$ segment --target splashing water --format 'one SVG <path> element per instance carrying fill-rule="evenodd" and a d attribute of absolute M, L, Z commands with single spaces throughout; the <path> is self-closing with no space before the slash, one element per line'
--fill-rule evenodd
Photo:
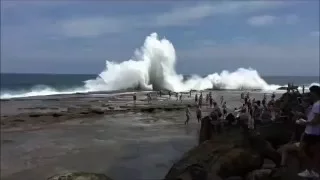
<path fill-rule="evenodd" d="M 215 87 L 225 89 L 238 89 L 242 88 L 249 89 L 255 89 L 274 90 L 281 86 L 275 85 L 269 85 L 261 78 L 256 70 L 240 68 L 234 72 L 223 71 L 221 74 L 215 73 L 203 78 L 197 75 L 193 75 L 188 80 L 184 80 L 183 76 L 176 73 L 175 69 L 176 61 L 176 55 L 174 47 L 171 42 L 166 39 L 158 39 L 157 33 L 153 33 L 147 37 L 142 47 L 136 51 L 134 58 L 131 60 L 120 63 L 116 63 L 108 61 L 106 63 L 106 69 L 101 73 L 97 79 L 86 81 L 86 88 L 90 90 L 115 90 L 128 88 L 138 86 L 144 89 L 165 89 L 175 91 L 201 90 Z"/>
<path fill-rule="evenodd" d="M 1 99 L 34 96 L 40 96 L 58 94 L 63 94 L 82 93 L 98 91 L 108 91 L 128 89 L 133 88 L 137 88 L 145 90 L 153 90 L 164 89 L 177 92 L 193 90 L 202 90 L 210 88 L 229 89 L 229 90 L 240 89 L 259 89 L 269 91 L 273 91 L 279 88 L 281 85 L 269 85 L 260 76 L 256 70 L 249 68 L 248 69 L 240 68 L 234 72 L 222 71 L 220 74 L 216 73 L 211 74 L 205 77 L 201 77 L 197 75 L 193 75 L 189 78 L 186 81 L 183 76 L 179 74 L 175 71 L 176 60 L 176 53 L 173 45 L 168 39 L 159 39 L 157 33 L 153 33 L 146 37 L 144 44 L 141 48 L 135 51 L 134 58 L 120 63 L 110 61 L 106 61 L 106 69 L 95 79 L 85 81 L 84 87 L 59 91 L 51 87 L 47 87 L 43 89 L 33 89 L 29 92 L 1 93 Z M 320 85 L 317 83 L 313 83 L 313 85 Z"/>

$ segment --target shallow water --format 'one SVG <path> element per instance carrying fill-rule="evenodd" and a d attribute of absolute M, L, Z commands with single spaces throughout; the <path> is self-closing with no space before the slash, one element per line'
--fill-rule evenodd
<path fill-rule="evenodd" d="M 89 171 L 105 173 L 116 180 L 162 179 L 175 161 L 180 158 L 182 154 L 191 148 L 196 145 L 199 126 L 196 122 L 191 122 L 187 127 L 183 125 L 184 117 L 184 111 L 179 112 L 161 112 L 153 114 L 135 114 L 131 113 L 108 116 L 101 118 L 76 120 L 54 125 L 38 130 L 23 132 L 10 132 L 2 133 L 2 142 L 7 142 L 2 144 L 1 175 L 1 179 L 31 179 L 36 180 L 44 179 L 53 175 L 58 172 L 71 171 Z"/>

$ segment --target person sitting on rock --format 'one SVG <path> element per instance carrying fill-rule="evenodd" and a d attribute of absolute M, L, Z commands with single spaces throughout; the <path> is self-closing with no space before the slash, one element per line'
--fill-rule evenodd
<path fill-rule="evenodd" d="M 218 128 L 221 128 L 221 121 L 220 121 L 222 114 L 220 109 L 217 103 L 215 101 L 213 104 L 214 107 L 211 113 L 210 112 L 211 122 L 212 124 L 216 133 L 218 133 Z"/>
<path fill-rule="evenodd" d="M 186 110 L 186 118 L 185 125 L 187 125 L 190 119 L 190 114 L 191 116 L 190 109 L 190 105 L 187 105 Z"/>
<path fill-rule="evenodd" d="M 249 119 L 249 115 L 248 111 L 246 107 L 245 107 L 241 109 L 239 116 L 239 122 L 241 129 L 242 127 L 243 133 L 245 136 L 246 138 L 249 132 L 248 123 Z"/>
<path fill-rule="evenodd" d="M 229 126 L 234 125 L 236 122 L 236 118 L 233 113 L 228 113 L 228 114 L 225 119 L 226 119 L 227 122 Z"/>
<path fill-rule="evenodd" d="M 200 106 L 198 106 L 196 112 L 196 116 L 199 124 L 200 120 L 201 122 L 202 116 L 202 112 Z"/>

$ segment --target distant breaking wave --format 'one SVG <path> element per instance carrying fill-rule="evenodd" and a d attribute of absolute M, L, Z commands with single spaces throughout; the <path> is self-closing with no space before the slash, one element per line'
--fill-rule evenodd
<path fill-rule="evenodd" d="M 183 75 L 178 74 L 175 70 L 176 60 L 176 53 L 173 44 L 165 38 L 159 39 L 157 33 L 153 33 L 146 37 L 144 44 L 140 49 L 136 50 L 133 58 L 129 60 L 119 63 L 107 60 L 105 70 L 99 74 L 97 78 L 85 81 L 85 85 L 82 87 L 60 91 L 47 86 L 36 87 L 30 91 L 10 92 L 1 92 L 1 99 L 16 98 L 22 97 L 39 96 L 62 94 L 85 93 L 99 91 L 111 91 L 136 88 L 143 90 L 156 90 L 163 89 L 178 92 L 193 90 L 201 90 L 213 88 L 220 89 L 233 90 L 244 89 L 249 90 L 251 89 L 269 91 L 274 91 L 281 87 L 280 85 L 269 84 L 263 79 L 262 79 L 257 71 L 251 68 L 240 68 L 233 72 L 230 72 L 225 70 L 220 73 L 214 73 L 204 77 L 197 75 L 191 75 L 188 79 L 184 79 Z M 318 83 L 313 83 L 318 85 Z"/>

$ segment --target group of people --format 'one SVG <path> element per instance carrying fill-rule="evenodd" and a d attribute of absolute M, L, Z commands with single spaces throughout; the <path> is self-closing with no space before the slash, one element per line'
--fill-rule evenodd
<path fill-rule="evenodd" d="M 212 92 L 208 92 L 210 93 L 206 94 L 206 103 L 211 110 L 209 117 L 212 119 L 212 123 L 215 124 L 215 127 L 224 123 L 221 122 L 225 119 L 227 112 L 227 111 L 226 100 L 225 102 L 223 96 L 220 97 L 220 103 L 222 107 L 222 111 L 218 104 L 213 98 L 213 96 Z M 202 116 L 203 99 L 203 94 L 201 91 L 200 94 L 196 94 L 194 100 L 197 106 L 196 113 L 197 121 L 200 122 L 201 122 Z M 188 124 L 191 115 L 190 110 L 190 105 L 188 105 L 186 109 L 186 119 L 185 124 Z"/>

